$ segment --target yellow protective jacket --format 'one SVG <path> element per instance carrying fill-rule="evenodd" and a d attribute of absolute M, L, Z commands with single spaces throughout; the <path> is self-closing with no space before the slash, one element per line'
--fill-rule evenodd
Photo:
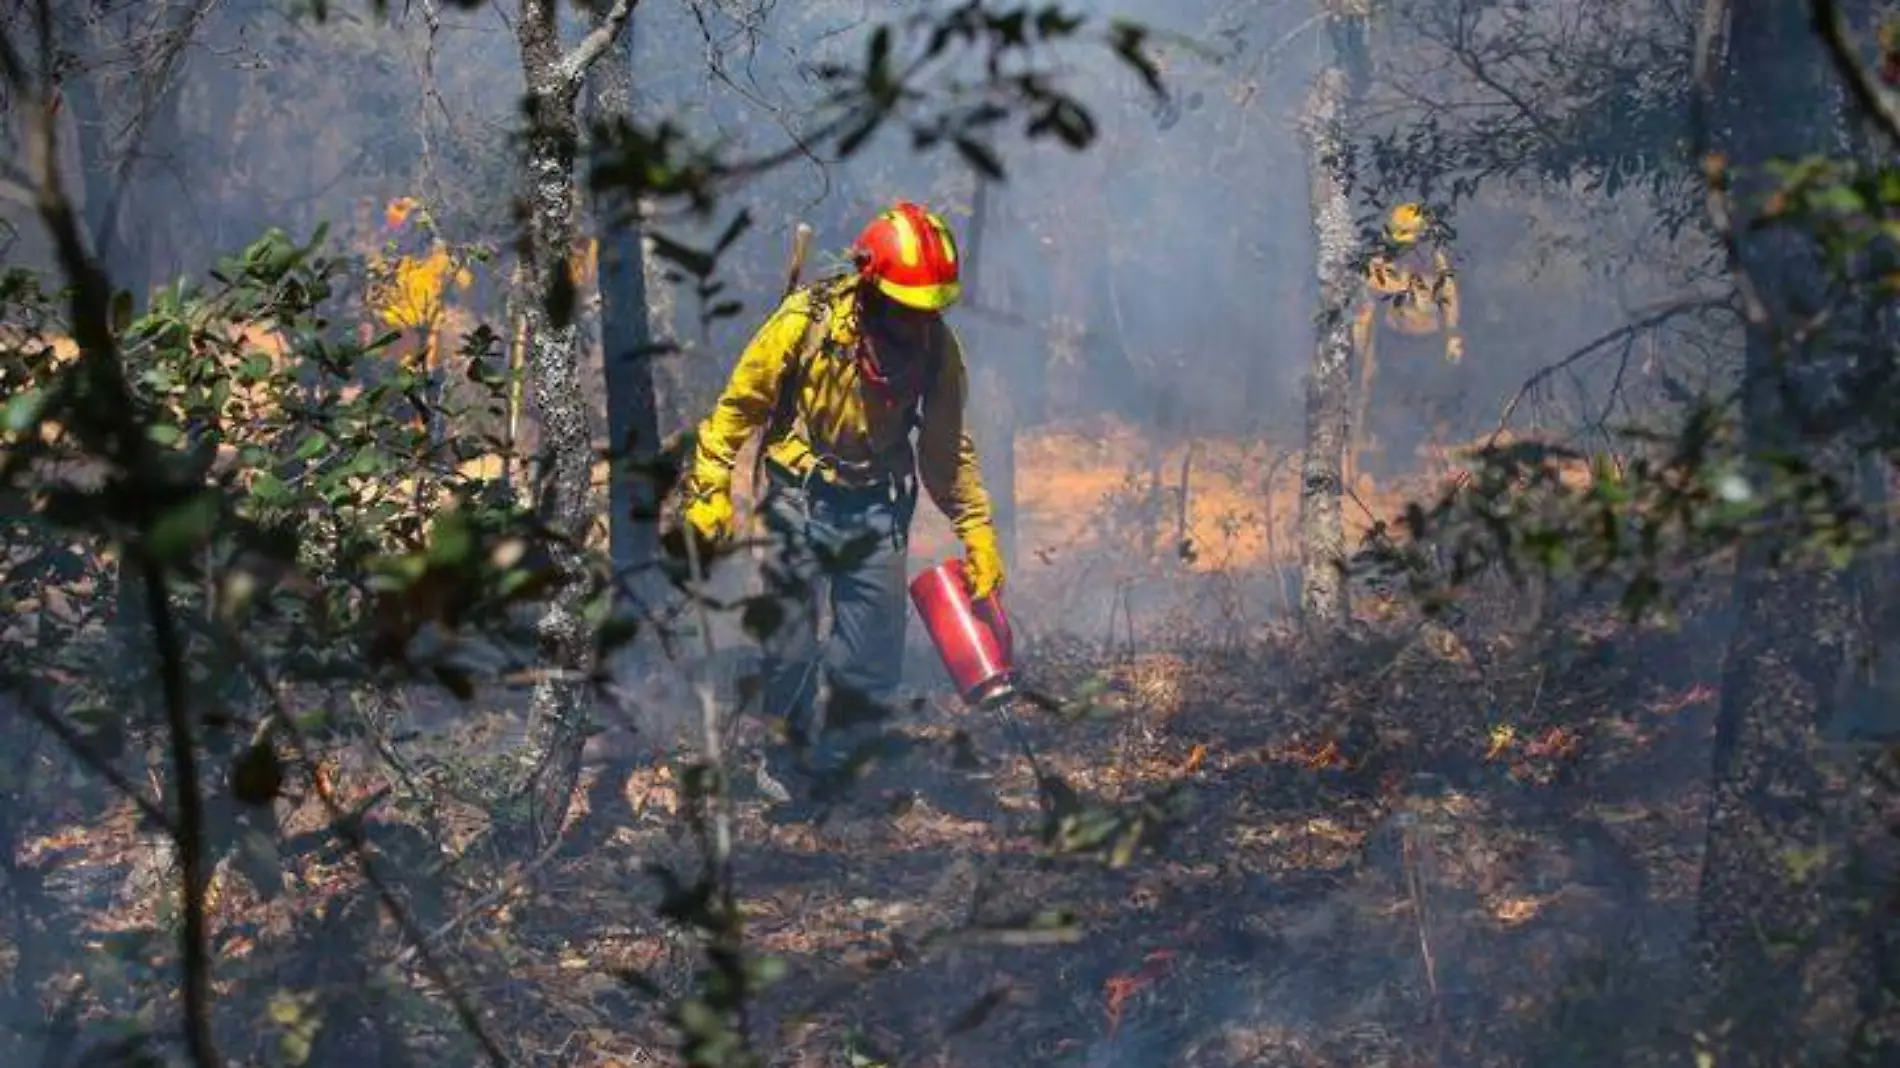
<path fill-rule="evenodd" d="M 856 296 L 852 286 L 819 284 L 792 292 L 748 343 L 710 415 L 700 424 L 688 493 L 729 492 L 737 454 L 755 432 L 767 431 L 763 455 L 801 479 L 818 467 L 817 478 L 831 477 L 821 455 L 853 468 L 865 465 L 900 478 L 915 471 L 927 493 L 961 538 L 992 523 L 991 502 L 981 478 L 976 451 L 965 425 L 967 373 L 960 344 L 946 322 L 937 330 L 936 377 L 923 391 L 920 426 L 914 420 L 916 397 L 887 397 L 862 380 L 853 355 L 857 340 Z M 800 360 L 799 393 L 784 426 L 768 427 L 786 374 Z M 815 301 L 822 323 L 822 338 L 814 327 Z M 913 446 L 910 435 L 914 424 L 919 434 Z"/>
<path fill-rule="evenodd" d="M 1417 336 L 1443 332 L 1449 340 L 1459 333 L 1460 295 L 1448 257 L 1438 247 L 1428 251 L 1415 245 L 1395 258 L 1376 256 L 1368 266 L 1366 278 L 1372 301 L 1382 306 L 1387 327 L 1400 333 Z M 1368 314 L 1373 310 L 1369 305 L 1364 312 Z"/>

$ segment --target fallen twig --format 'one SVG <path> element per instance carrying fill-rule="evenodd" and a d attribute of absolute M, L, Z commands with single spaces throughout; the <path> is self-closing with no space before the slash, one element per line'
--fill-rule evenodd
<path fill-rule="evenodd" d="M 56 737 L 79 761 L 127 798 L 145 818 L 169 834 L 176 835 L 175 822 L 159 803 L 153 800 L 127 775 L 96 752 L 90 742 L 56 712 L 42 706 L 13 678 L 0 676 L 0 686 L 11 690 L 19 696 L 19 707 Z"/>
<path fill-rule="evenodd" d="M 432 946 L 439 943 L 470 920 L 503 901 L 512 892 L 525 884 L 557 854 L 565 839 L 558 835 L 552 837 L 541 853 L 534 857 L 512 877 L 482 896 L 433 930 L 424 935 L 421 941 L 406 946 L 391 962 L 391 967 L 402 967 L 417 957 L 425 946 Z"/>
<path fill-rule="evenodd" d="M 258 733 L 280 732 L 289 740 L 306 772 L 308 783 L 329 816 L 336 831 L 347 843 L 361 874 L 411 947 L 411 955 L 421 964 L 449 1000 L 459 1020 L 481 1046 L 490 1063 L 497 1068 L 512 1068 L 513 1062 L 482 1021 L 480 1015 L 431 949 L 431 937 L 425 934 L 372 863 L 364 834 L 335 794 L 332 784 L 318 770 L 313 747 L 295 720 L 281 686 L 254 654 L 225 627 L 219 624 L 219 637 L 242 671 L 270 698 L 272 713 Z"/>

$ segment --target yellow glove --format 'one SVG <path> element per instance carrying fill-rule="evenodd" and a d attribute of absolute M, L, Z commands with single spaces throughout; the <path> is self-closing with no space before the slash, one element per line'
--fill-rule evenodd
<path fill-rule="evenodd" d="M 1004 580 L 1004 565 L 994 530 L 986 526 L 972 531 L 963 538 L 965 550 L 965 570 L 973 600 L 982 600 L 1001 587 Z"/>
<path fill-rule="evenodd" d="M 736 532 L 733 504 L 728 491 L 710 491 L 689 499 L 682 511 L 683 522 L 700 538 L 714 544 L 721 544 L 731 539 Z"/>
<path fill-rule="evenodd" d="M 1464 339 L 1458 335 L 1453 335 L 1447 340 L 1445 356 L 1448 363 L 1457 364 L 1462 360 L 1465 352 Z"/>

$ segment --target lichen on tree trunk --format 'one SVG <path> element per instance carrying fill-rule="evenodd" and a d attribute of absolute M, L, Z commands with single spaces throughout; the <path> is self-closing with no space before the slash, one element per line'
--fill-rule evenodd
<path fill-rule="evenodd" d="M 588 568 L 580 546 L 595 512 L 591 482 L 593 451 L 570 264 L 575 235 L 579 125 L 576 110 L 582 77 L 600 49 L 563 55 L 558 32 L 558 5 L 552 0 L 522 0 L 515 29 L 529 97 L 529 128 L 526 140 L 523 256 L 533 298 L 522 309 L 529 346 L 526 368 L 538 424 L 536 505 L 542 522 L 556 535 L 549 556 L 560 577 L 544 603 L 537 630 L 542 672 L 532 694 L 523 744 L 512 755 L 505 796 L 494 817 L 496 839 L 504 849 L 538 849 L 560 833 L 579 775 L 592 689 L 585 682 L 593 645 L 583 612 L 590 591 Z M 608 18 L 615 33 L 623 26 L 629 5 L 623 0 Z"/>
<path fill-rule="evenodd" d="M 1347 414 L 1353 362 L 1350 312 L 1360 290 L 1354 265 L 1358 241 L 1351 210 L 1350 142 L 1351 117 L 1362 86 L 1363 55 L 1339 55 L 1352 46 L 1363 51 L 1363 37 L 1334 32 L 1334 62 L 1316 76 L 1300 122 L 1308 153 L 1310 207 L 1313 225 L 1320 304 L 1315 345 L 1305 384 L 1305 446 L 1302 458 L 1300 500 L 1301 618 L 1308 632 L 1322 632 L 1344 624 L 1350 608 L 1345 566 L 1346 550 L 1342 511 L 1344 451 L 1348 437 Z M 1359 18 L 1330 2 L 1328 19 L 1336 24 Z"/>

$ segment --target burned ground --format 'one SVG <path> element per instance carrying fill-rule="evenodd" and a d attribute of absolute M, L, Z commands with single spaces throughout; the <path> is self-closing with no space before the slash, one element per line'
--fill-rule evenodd
<path fill-rule="evenodd" d="M 1321 659 L 1290 637 L 1234 654 L 1155 653 L 1107 658 L 1051 640 L 1027 667 L 1050 691 L 1095 694 L 1088 715 L 1022 712 L 1034 749 L 1083 797 L 1122 802 L 1174 786 L 1191 807 L 1126 864 L 1043 854 L 1032 777 L 1000 725 L 939 696 L 889 728 L 917 745 L 906 759 L 877 768 L 822 822 L 772 823 L 758 805 L 741 805 L 736 870 L 752 945 L 788 965 L 750 1020 L 777 1064 L 894 1064 L 1211 1065 L 1599 1064 L 1681 1054 L 1669 997 L 1691 920 L 1705 803 L 1696 768 L 1706 747 L 1713 670 L 1694 616 L 1677 632 L 1632 630 L 1606 609 L 1573 610 L 1530 644 L 1472 635 L 1432 643 L 1414 622 L 1367 626 L 1353 645 Z M 511 864 L 498 885 L 455 889 L 427 835 L 375 814 L 372 841 L 497 1031 L 528 1064 L 667 1064 L 674 1043 L 659 1010 L 615 975 L 636 970 L 673 995 L 685 994 L 697 959 L 687 938 L 654 919 L 658 896 L 646 863 L 693 863 L 673 772 L 639 746 L 600 746 L 565 834 L 547 856 Z M 227 869 L 212 910 L 221 984 L 275 1022 L 247 1039 L 268 1047 L 296 1016 L 244 977 L 315 990 L 360 980 L 362 963 L 306 950 L 343 937 L 381 945 L 360 878 L 340 855 L 289 862 L 283 891 L 269 903 Z M 93 925 L 137 929 L 152 921 L 151 866 L 133 820 L 124 812 L 92 827 L 39 835 L 25 861 L 70 848 L 58 892 L 91 897 Z M 1056 908 L 1074 913 L 1073 939 L 965 938 L 934 943 L 937 931 L 1011 922 Z M 437 1048 L 454 1027 L 430 997 L 402 999 L 413 1045 Z M 390 784 L 340 771 L 339 791 L 358 798 Z M 967 732 L 982 767 L 953 768 L 956 733 Z M 413 990 L 430 989 L 413 959 L 397 961 Z M 321 827 L 306 805 L 288 826 Z M 281 966 L 295 959 L 312 973 L 287 977 Z"/>

